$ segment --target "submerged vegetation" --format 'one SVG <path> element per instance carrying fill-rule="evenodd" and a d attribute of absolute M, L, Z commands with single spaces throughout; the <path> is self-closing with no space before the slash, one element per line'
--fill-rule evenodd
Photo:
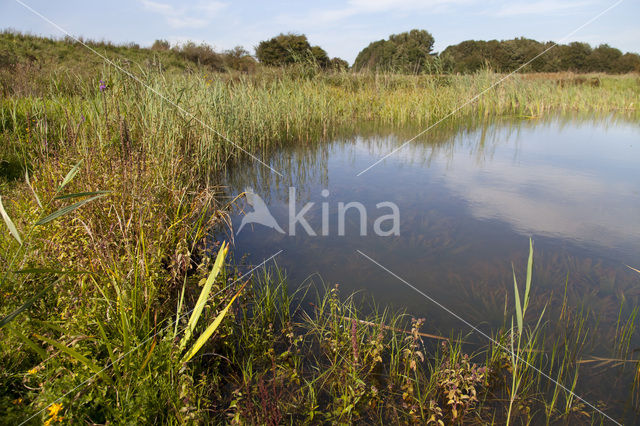
<path fill-rule="evenodd" d="M 22 59 L 0 67 L 0 83 L 4 94 L 0 106 L 0 188 L 3 223 L 0 235 L 0 409 L 7 423 L 193 423 L 220 422 L 260 424 L 342 422 L 417 422 L 431 424 L 529 422 L 601 422 L 604 418 L 569 391 L 576 385 L 584 342 L 591 334 L 583 328 L 587 314 L 564 302 L 558 314 L 535 312 L 542 322 L 530 324 L 524 319 L 533 285 L 529 268 L 523 298 L 517 295 L 516 322 L 480 344 L 463 335 L 433 336 L 421 332 L 422 320 L 364 305 L 356 295 L 341 297 L 337 287 L 303 287 L 291 294 L 282 272 L 270 264 L 250 266 L 223 264 L 227 244 L 210 240 L 210 230 L 229 223 L 217 179 L 222 171 L 244 167 L 245 150 L 263 159 L 283 145 L 318 143 L 362 121 L 395 126 L 433 124 L 504 77 L 487 71 L 465 76 L 411 76 L 323 71 L 313 64 L 262 70 L 256 74 L 216 73 L 205 67 L 163 69 L 158 62 L 131 63 L 116 57 L 117 66 L 54 61 L 44 68 Z M 571 74 L 513 76 L 455 113 L 454 117 L 518 116 L 532 118 L 551 113 L 615 113 L 637 120 L 638 76 L 589 75 L 588 83 Z M 615 358 L 629 363 L 637 309 L 620 308 Z M 634 365 L 633 411 L 638 409 L 638 364 Z M 540 370 L 567 386 L 568 390 L 545 379 Z M 136 75 L 150 90 L 130 78 L 122 69 Z M 510 321 L 513 307 L 505 311 L 505 321 Z M 182 108 L 163 101 L 158 93 Z"/>

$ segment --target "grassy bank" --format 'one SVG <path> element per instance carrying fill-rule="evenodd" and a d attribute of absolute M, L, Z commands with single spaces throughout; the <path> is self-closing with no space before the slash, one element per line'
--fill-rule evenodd
<path fill-rule="evenodd" d="M 314 69 L 295 68 L 287 72 L 272 70 L 252 76 L 226 74 L 210 75 L 194 75 L 146 73 L 140 77 L 146 85 L 179 105 L 186 112 L 182 112 L 143 86 L 112 67 L 108 67 L 91 79 L 78 79 L 72 87 L 61 90 L 54 74 L 48 84 L 27 89 L 25 98 L 20 93 L 4 98 L 0 115 L 4 136 L 3 157 L 20 157 L 45 148 L 24 141 L 28 138 L 41 140 L 45 137 L 82 158 L 95 151 L 132 148 L 143 150 L 163 176 L 174 176 L 173 168 L 178 158 L 196 168 L 199 176 L 225 168 L 229 160 L 244 154 L 226 138 L 259 157 L 264 157 L 272 150 L 289 142 L 310 143 L 329 137 L 358 121 L 372 121 L 395 126 L 411 125 L 427 127 L 446 116 L 480 92 L 499 82 L 504 76 L 488 73 L 465 76 L 430 76 L 360 75 L 347 73 L 321 74 Z M 483 96 L 460 109 L 455 117 L 484 117 L 500 115 L 535 117 L 552 113 L 618 113 L 634 118 L 638 117 L 637 99 L 640 94 L 640 80 L 635 76 L 591 76 L 597 85 L 585 83 L 584 77 L 554 75 L 543 79 L 518 76 L 505 80 Z M 106 82 L 106 90 L 99 91 L 99 80 Z"/>
<path fill-rule="evenodd" d="M 269 423 L 310 422 L 504 422 L 509 411 L 517 420 L 582 421 L 590 410 L 564 390 L 549 384 L 494 344 L 471 349 L 456 342 L 459 336 L 442 340 L 421 335 L 420 321 L 384 311 L 364 317 L 356 300 L 332 287 L 319 291 L 313 306 L 299 306 L 301 294 L 289 295 L 278 272 L 239 279 L 247 269 L 230 265 L 217 277 L 193 336 L 202 334 L 247 280 L 251 280 L 204 347 L 185 364 L 181 344 L 187 323 L 218 252 L 218 245 L 205 239 L 212 227 L 226 225 L 225 206 L 217 197 L 217 174 L 230 168 L 241 173 L 247 157 L 220 134 L 262 159 L 286 144 L 320 143 L 362 120 L 391 126 L 430 125 L 504 76 L 486 72 L 467 76 L 408 76 L 319 72 L 309 67 L 263 71 L 254 75 L 169 71 L 120 62 L 149 86 L 189 112 L 183 113 L 112 66 L 97 68 L 94 75 L 61 73 L 65 68 L 28 70 L 39 78 L 3 75 L 5 92 L 0 109 L 0 192 L 4 209 L 16 228 L 11 234 L 4 225 L 0 234 L 1 296 L 0 319 L 25 307 L 0 327 L 0 410 L 12 424 L 34 416 L 33 423 L 216 422 Z M 529 117 L 561 113 L 616 113 L 637 120 L 638 76 L 578 76 L 564 75 L 510 78 L 455 114 L 457 119 L 505 115 Z M 540 329 L 519 329 L 525 359 L 567 384 L 577 377 L 581 333 L 566 336 L 563 346 L 547 346 L 553 360 L 538 356 L 548 343 Z M 559 331 L 580 328 L 581 312 L 553 319 Z M 624 343 L 632 331 L 624 320 L 619 357 L 628 355 Z M 505 332 L 495 337 L 508 347 L 516 335 Z"/>

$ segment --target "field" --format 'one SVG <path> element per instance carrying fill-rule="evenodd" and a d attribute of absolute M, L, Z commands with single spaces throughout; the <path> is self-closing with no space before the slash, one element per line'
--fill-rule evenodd
<path fill-rule="evenodd" d="M 417 422 L 430 424 L 540 420 L 551 422 L 599 422 L 604 419 L 566 390 L 548 383 L 529 365 L 535 365 L 563 383 L 576 383 L 581 338 L 583 317 L 565 313 L 552 324 L 566 339 L 562 349 L 545 339 L 542 329 L 524 324 L 494 336 L 503 346 L 491 344 L 466 355 L 459 336 L 423 336 L 420 320 L 384 310 L 365 316 L 360 312 L 361 301 L 329 285 L 310 307 L 300 305 L 305 288 L 289 295 L 283 273 L 270 262 L 247 275 L 248 267 L 223 263 L 225 242 L 206 239 L 213 228 L 226 226 L 230 200 L 221 197 L 219 174 L 230 170 L 241 173 L 243 167 L 263 167 L 246 153 L 268 161 L 269 155 L 285 145 L 321 143 L 364 122 L 396 127 L 409 124 L 426 127 L 446 117 L 438 127 L 451 130 L 468 118 L 511 116 L 532 119 L 548 114 L 613 114 L 639 120 L 640 77 L 561 74 L 515 75 L 509 78 L 487 71 L 469 75 L 408 75 L 326 72 L 305 64 L 285 69 L 261 68 L 250 73 L 217 73 L 170 55 L 122 60 L 134 48 L 115 51 L 99 46 L 115 63 L 87 62 L 81 46 L 73 46 L 68 56 L 31 61 L 18 56 L 17 62 L 0 69 L 0 190 L 4 221 L 0 235 L 0 341 L 0 409 L 7 423 L 194 423 L 217 422 L 269 424 L 296 422 Z M 631 319 L 620 318 L 619 355 L 626 358 L 636 310 Z M 513 357 L 504 349 L 513 345 L 522 358 Z M 197 341 L 211 323 L 214 334 Z M 551 361 L 539 356 L 541 349 L 553 353 Z M 50 42 L 64 52 L 64 42 Z M 527 265 L 516 265 L 522 276 Z M 36 47 L 47 40 L 32 39 Z"/>

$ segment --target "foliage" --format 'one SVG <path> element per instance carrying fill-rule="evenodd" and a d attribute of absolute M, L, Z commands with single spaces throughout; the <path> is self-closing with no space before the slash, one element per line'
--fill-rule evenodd
<path fill-rule="evenodd" d="M 468 40 L 446 48 L 440 55 L 446 70 L 457 73 L 466 73 L 475 72 L 486 67 L 499 72 L 510 72 L 517 69 L 528 61 L 533 60 L 530 64 L 523 68 L 521 72 L 558 72 L 562 71 L 587 72 L 625 73 L 640 71 L 640 55 L 632 53 L 623 55 L 621 51 L 604 44 L 592 49 L 588 43 L 574 42 L 564 45 L 554 46 L 552 42 L 542 43 L 534 40 L 523 38 L 499 41 L 495 40 L 487 41 Z"/>
<path fill-rule="evenodd" d="M 433 60 L 431 53 L 433 48 L 434 40 L 433 36 L 425 30 L 419 30 L 415 29 L 408 32 L 391 35 L 388 40 L 380 40 L 372 43 L 359 53 L 354 63 L 354 69 L 359 71 L 364 69 L 418 74 L 430 71 Z"/>
<path fill-rule="evenodd" d="M 443 363 L 437 371 L 436 376 L 436 387 L 439 398 L 451 413 L 451 420 L 456 421 L 464 417 L 464 414 L 470 410 L 479 402 L 478 395 L 487 384 L 487 368 L 479 366 L 472 362 L 467 354 L 461 354 L 459 350 L 453 351 L 448 347 L 447 343 L 443 342 Z M 449 355 L 449 352 L 454 352 L 454 356 Z"/>
<path fill-rule="evenodd" d="M 170 43 L 166 40 L 156 39 L 152 45 L 150 50 L 162 51 L 166 51 L 170 49 Z"/>
<path fill-rule="evenodd" d="M 237 46 L 232 49 L 225 51 L 223 56 L 226 68 L 232 70 L 240 71 L 244 73 L 249 73 L 254 71 L 257 65 L 256 61 L 250 54 L 247 50 L 240 46 Z"/>
<path fill-rule="evenodd" d="M 224 61 L 221 55 L 215 52 L 212 47 L 203 42 L 199 45 L 191 41 L 190 41 L 173 48 L 183 57 L 187 60 L 197 64 L 206 66 L 215 71 L 220 71 L 224 69 Z"/>
<path fill-rule="evenodd" d="M 272 66 L 279 66 L 290 65 L 296 63 L 312 63 L 322 68 L 326 68 L 330 66 L 331 62 L 326 52 L 319 46 L 311 46 L 308 41 L 306 36 L 298 34 L 289 33 L 287 34 L 281 34 L 268 40 L 261 41 L 256 48 L 256 56 L 261 63 Z"/>
<path fill-rule="evenodd" d="M 345 71 L 349 69 L 349 66 L 348 62 L 340 58 L 336 57 L 335 57 L 330 60 L 330 68 L 337 71 Z"/>

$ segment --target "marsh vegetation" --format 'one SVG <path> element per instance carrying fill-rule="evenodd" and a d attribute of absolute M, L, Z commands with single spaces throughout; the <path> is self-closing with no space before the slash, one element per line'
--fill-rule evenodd
<path fill-rule="evenodd" d="M 0 239 L 0 365 L 0 410 L 6 423 L 188 423 L 229 422 L 263 424 L 341 422 L 453 423 L 604 422 L 602 415 L 572 393 L 586 362 L 616 369 L 629 398 L 614 415 L 617 420 L 636 416 L 638 408 L 638 362 L 634 356 L 638 303 L 635 294 L 607 300 L 617 312 L 615 331 L 589 328 L 594 314 L 573 301 L 578 298 L 563 276 L 556 284 L 565 296 L 530 301 L 537 282 L 525 255 L 515 266 L 519 286 L 493 298 L 503 304 L 503 326 L 491 334 L 494 341 L 474 341 L 463 328 L 435 334 L 419 319 L 328 284 L 287 283 L 286 272 L 270 261 L 264 265 L 218 260 L 226 245 L 211 234 L 229 227 L 232 203 L 222 186 L 224 177 L 250 167 L 265 175 L 270 170 L 250 161 L 244 150 L 269 163 L 287 148 L 295 149 L 322 144 L 362 126 L 394 128 L 431 125 L 503 77 L 487 70 L 468 75 L 403 75 L 322 70 L 310 63 L 282 69 L 265 68 L 255 73 L 214 73 L 207 67 L 164 67 L 150 61 L 65 65 L 53 59 L 47 68 L 22 60 L 0 70 L 0 191 L 4 215 Z M 640 81 L 636 75 L 589 75 L 590 85 L 574 74 L 514 75 L 442 123 L 443 129 L 459 129 L 460 123 L 507 116 L 528 119 L 561 114 L 611 115 L 637 123 Z M 600 334 L 613 332 L 614 354 L 599 360 L 583 357 L 586 343 Z M 566 389 L 545 378 L 540 371 L 565 385 Z M 122 71 L 136 74 L 144 86 Z M 542 314 L 546 302 L 556 305 Z M 181 107 L 165 102 L 158 93 Z"/>

